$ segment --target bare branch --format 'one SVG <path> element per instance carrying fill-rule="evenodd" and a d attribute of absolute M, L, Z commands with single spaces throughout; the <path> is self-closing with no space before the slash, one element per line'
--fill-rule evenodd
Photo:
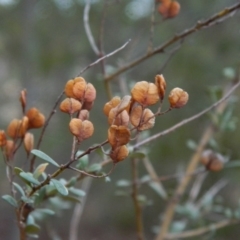
<path fill-rule="evenodd" d="M 89 13 L 91 4 L 91 0 L 86 0 L 86 4 L 84 9 L 84 13 L 83 20 L 86 33 L 87 37 L 92 48 L 96 55 L 99 56 L 100 54 L 100 52 L 96 44 L 90 28 L 89 21 Z"/>
<path fill-rule="evenodd" d="M 112 56 L 123 49 L 128 45 L 131 40 L 130 38 L 126 43 L 119 48 L 108 54 L 100 58 L 94 62 L 90 64 L 81 71 L 78 75 L 79 76 L 88 69 L 93 66 L 97 64 L 107 58 Z"/>
<path fill-rule="evenodd" d="M 227 219 L 214 224 L 211 224 L 205 227 L 199 228 L 194 230 L 186 231 L 181 233 L 167 234 L 167 236 L 163 239 L 168 240 L 177 240 L 185 238 L 191 238 L 199 236 L 212 231 L 234 224 L 239 223 L 239 221 L 234 219 Z"/>
<path fill-rule="evenodd" d="M 240 8 L 240 3 L 238 3 L 234 5 L 219 12 L 208 19 L 204 21 L 199 21 L 192 27 L 186 30 L 185 30 L 179 34 L 177 34 L 173 37 L 158 47 L 156 48 L 151 52 L 144 55 L 140 57 L 134 61 L 119 69 L 114 73 L 110 75 L 105 78 L 106 81 L 110 81 L 114 79 L 115 77 L 128 70 L 139 64 L 144 61 L 156 54 L 161 53 L 159 52 L 164 52 L 165 49 L 171 45 L 181 40 L 195 32 L 201 30 L 219 23 L 219 21 L 224 19 L 232 14 L 237 10 Z"/>

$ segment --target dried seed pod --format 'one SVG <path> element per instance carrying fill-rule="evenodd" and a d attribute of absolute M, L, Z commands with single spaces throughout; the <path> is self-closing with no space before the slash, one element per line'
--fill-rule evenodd
<path fill-rule="evenodd" d="M 179 14 L 180 10 L 180 4 L 176 1 L 166 0 L 162 0 L 161 3 L 161 4 L 158 9 L 158 11 L 163 17 L 163 18 L 167 19 L 168 18 L 173 18 L 177 16 Z"/>
<path fill-rule="evenodd" d="M 9 124 L 7 129 L 7 133 L 10 137 L 14 139 L 16 138 L 20 138 L 24 137 L 25 134 L 27 130 L 29 125 L 29 121 L 28 117 L 24 116 L 22 119 L 22 120 L 17 119 L 13 119 Z"/>
<path fill-rule="evenodd" d="M 142 106 L 138 106 L 140 105 L 136 106 L 135 106 L 132 111 L 130 116 L 130 120 L 133 126 L 137 128 L 140 131 L 146 130 L 151 128 L 153 127 L 155 123 L 155 119 L 154 114 L 151 110 L 147 108 L 143 110 Z"/>
<path fill-rule="evenodd" d="M 117 114 L 121 113 L 123 111 L 129 109 L 131 102 L 131 96 L 127 95 L 123 97 L 119 104 L 115 107 L 116 109 Z"/>
<path fill-rule="evenodd" d="M 225 160 L 224 161 L 224 157 L 221 154 L 213 152 L 212 150 L 205 150 L 202 154 L 201 158 L 200 159 L 201 163 L 205 166 L 207 170 L 212 171 L 219 171 L 223 169 Z"/>
<path fill-rule="evenodd" d="M 85 109 L 84 109 L 80 111 L 78 117 L 78 118 L 82 120 L 82 121 L 90 119 L 89 118 L 89 111 Z"/>
<path fill-rule="evenodd" d="M 115 107 L 121 102 L 121 98 L 117 96 L 115 97 L 114 97 L 108 102 L 104 105 L 103 111 L 106 116 L 108 116 L 111 109 Z"/>
<path fill-rule="evenodd" d="M 162 16 L 164 18 L 168 18 L 168 14 L 171 3 L 171 0 L 164 0 L 164 1 L 162 0 L 160 6 L 158 7 L 158 11 Z"/>
<path fill-rule="evenodd" d="M 155 104 L 159 99 L 158 91 L 157 87 L 154 83 L 150 83 L 145 81 L 140 81 L 135 84 L 131 91 L 132 96 L 133 100 L 134 100 L 143 106 L 149 106 Z"/>
<path fill-rule="evenodd" d="M 20 100 L 23 112 L 25 112 L 26 104 L 26 97 L 27 93 L 26 89 L 25 89 L 21 91 L 20 95 L 20 99 L 18 100 Z"/>
<path fill-rule="evenodd" d="M 110 151 L 110 156 L 114 163 L 115 163 L 119 162 L 123 160 L 128 156 L 129 152 L 128 147 L 127 149 L 126 145 L 125 145 L 118 147 L 114 149 L 112 149 L 111 153 Z"/>
<path fill-rule="evenodd" d="M 74 118 L 70 120 L 69 126 L 70 130 L 73 135 L 77 137 L 78 141 L 80 142 L 92 136 L 94 129 L 93 125 L 90 121 L 86 120 L 82 121 L 81 119 Z"/>
<path fill-rule="evenodd" d="M 84 97 L 85 92 L 87 84 L 84 78 L 78 78 L 77 77 L 78 81 L 74 83 L 72 90 L 73 90 L 73 95 L 74 93 L 75 98 L 81 101 L 82 101 L 82 100 Z"/>
<path fill-rule="evenodd" d="M 168 97 L 168 98 L 171 108 L 180 108 L 184 106 L 188 102 L 189 96 L 187 92 L 180 88 L 175 88 L 173 89 L 172 89 Z"/>
<path fill-rule="evenodd" d="M 158 93 L 161 100 L 163 100 L 164 96 L 165 96 L 166 86 L 166 82 L 162 74 L 160 75 L 156 75 L 155 80 L 155 85 L 156 85 L 158 89 Z"/>
<path fill-rule="evenodd" d="M 6 135 L 4 130 L 0 130 L 0 147 L 2 147 L 6 145 L 7 141 Z"/>
<path fill-rule="evenodd" d="M 109 113 L 108 118 L 108 122 L 111 126 L 113 124 L 118 126 L 123 125 L 123 126 L 127 126 L 129 122 L 129 115 L 127 111 L 126 110 L 122 111 L 119 115 L 118 113 L 118 109 L 116 108 L 112 108 Z"/>
<path fill-rule="evenodd" d="M 36 108 L 33 108 L 29 109 L 26 115 L 28 117 L 29 121 L 28 129 L 35 128 L 39 128 L 43 126 L 45 122 L 45 116 Z"/>
<path fill-rule="evenodd" d="M 96 90 L 94 86 L 90 83 L 88 83 L 86 87 L 85 93 L 84 96 L 84 101 L 91 103 L 92 102 L 96 99 Z"/>
<path fill-rule="evenodd" d="M 176 1 L 172 1 L 172 3 L 170 5 L 168 12 L 168 18 L 173 18 L 177 16 L 179 14 L 180 10 L 180 4 Z"/>
<path fill-rule="evenodd" d="M 82 104 L 77 100 L 73 98 L 66 98 L 61 102 L 60 106 L 60 110 L 63 112 L 67 113 L 72 114 L 80 110 L 82 106 Z"/>
<path fill-rule="evenodd" d="M 111 125 L 109 129 L 108 130 L 108 139 L 109 143 L 112 147 L 114 149 L 120 146 L 127 144 L 130 140 L 130 133 L 129 129 L 125 126 L 121 126 Z"/>
<path fill-rule="evenodd" d="M 27 132 L 24 137 L 24 147 L 27 153 L 28 156 L 29 154 L 33 148 L 34 146 L 34 135 L 31 133 Z"/>
<path fill-rule="evenodd" d="M 72 98 L 76 98 L 76 97 L 73 92 L 73 87 L 77 82 L 82 81 L 84 80 L 85 81 L 84 79 L 80 77 L 76 77 L 76 78 L 70 80 L 66 83 L 64 91 L 67 97 Z"/>
<path fill-rule="evenodd" d="M 12 159 L 15 148 L 15 144 L 13 140 L 7 140 L 7 142 L 5 148 L 5 155 L 7 159 L 8 160 Z"/>

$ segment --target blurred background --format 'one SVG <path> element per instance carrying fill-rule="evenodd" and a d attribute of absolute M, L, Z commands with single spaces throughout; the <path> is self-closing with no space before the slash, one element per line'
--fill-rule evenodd
<path fill-rule="evenodd" d="M 11 119 L 21 117 L 19 94 L 22 89 L 27 88 L 28 108 L 35 106 L 48 116 L 58 96 L 63 89 L 66 81 L 77 75 L 82 69 L 98 58 L 93 51 L 86 36 L 83 23 L 85 0 L 0 0 L 0 129 L 5 129 Z M 168 93 L 174 87 L 184 88 L 189 94 L 191 100 L 183 109 L 176 110 L 156 119 L 156 124 L 149 134 L 155 134 L 202 110 L 213 103 L 215 93 L 221 90 L 240 67 L 240 30 L 239 26 L 240 16 L 238 11 L 235 15 L 214 26 L 207 28 L 187 37 L 180 48 L 167 64 L 163 71 L 167 84 Z M 153 0 L 115 0 L 107 1 L 93 0 L 89 16 L 90 26 L 97 45 L 103 30 L 103 52 L 108 53 L 123 45 L 128 39 L 132 39 L 127 47 L 105 61 L 107 74 L 113 73 L 120 67 L 145 54 L 149 41 Z M 131 179 L 130 160 L 119 163 L 111 176 L 111 182 L 106 182 L 102 179 L 93 179 L 90 183 L 79 225 L 79 240 L 129 240 L 136 239 L 133 203 L 130 196 L 116 196 L 117 182 L 122 179 Z M 178 172 L 183 172 L 193 152 L 193 144 L 197 143 L 202 133 L 211 120 L 208 114 L 149 144 L 151 162 L 159 176 L 164 176 Z M 176 34 L 191 27 L 199 20 L 207 18 L 238 1 L 234 0 L 186 1 L 179 0 L 181 11 L 177 18 L 162 22 L 160 14 L 155 13 L 156 21 L 153 45 L 158 46 Z M 225 212 L 238 213 L 240 191 L 239 184 L 239 168 L 229 168 L 217 173 L 212 173 L 205 176 L 199 195 L 203 196 L 210 187 L 223 180 L 228 182 L 218 192 L 215 197 L 223 210 L 222 219 Z M 49 124 L 41 149 L 61 164 L 66 162 L 70 155 L 72 138 L 68 130 L 68 116 L 58 111 Z M 95 124 L 95 135 L 81 146 L 83 150 L 95 143 L 102 143 L 107 137 L 107 119 L 101 110 L 108 99 L 104 86 L 101 65 L 95 65 L 82 75 L 97 88 L 97 98 L 89 119 Z M 155 76 L 168 59 L 171 48 L 167 52 L 152 57 L 114 79 L 111 85 L 114 95 L 123 96 L 135 82 L 141 80 L 154 81 Z M 240 117 L 239 109 L 240 105 L 237 101 L 232 108 L 236 125 L 216 135 L 210 147 L 215 147 L 232 162 L 240 159 L 239 145 L 240 141 L 239 126 L 236 120 Z M 38 223 L 44 228 L 40 234 L 40 239 L 69 239 L 69 231 L 74 205 Z M 158 225 L 167 203 L 152 189 L 145 185 L 140 192 L 150 200 L 144 208 L 144 219 L 146 239 L 153 239 L 155 227 Z M 13 208 L 4 201 L 0 199 L 0 239 L 18 239 L 18 232 Z M 240 232 L 238 225 L 233 225 L 220 230 L 214 234 L 207 234 L 196 239 L 238 240 Z M 5 165 L 1 155 L 0 168 L 0 194 L 9 194 L 9 184 L 6 177 Z M 170 197 L 179 182 L 175 179 L 163 183 Z M 201 216 L 194 219 L 196 228 L 210 222 Z M 183 219 L 190 216 L 177 216 L 180 229 L 184 224 Z M 147 173 L 144 167 L 140 165 L 141 176 Z M 65 172 L 64 177 L 70 177 L 73 172 Z M 20 159 L 25 157 L 23 150 L 19 155 Z M 104 29 L 100 27 L 104 15 Z M 32 131 L 38 136 L 39 130 Z M 163 108 L 169 105 L 165 101 Z M 237 97 L 240 91 L 234 93 Z"/>

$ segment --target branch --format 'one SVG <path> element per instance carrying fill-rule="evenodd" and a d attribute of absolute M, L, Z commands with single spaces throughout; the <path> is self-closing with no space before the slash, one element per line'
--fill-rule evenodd
<path fill-rule="evenodd" d="M 227 219 L 229 220 L 224 220 L 214 224 L 211 224 L 205 227 L 200 228 L 193 230 L 187 231 L 180 233 L 169 234 L 163 239 L 168 240 L 177 240 L 185 238 L 196 237 L 212 231 L 214 231 L 221 228 L 226 227 L 226 226 L 234 224 L 239 223 L 239 220 L 231 219 Z"/>
<path fill-rule="evenodd" d="M 123 49 L 128 45 L 131 40 L 130 38 L 126 43 L 119 48 L 110 53 L 106 55 L 105 55 L 94 62 L 90 64 L 81 71 L 77 76 L 83 75 L 81 74 L 86 71 L 86 70 L 102 61 L 107 58 L 114 55 L 115 54 Z"/>
<path fill-rule="evenodd" d="M 45 132 L 48 125 L 52 117 L 56 112 L 56 109 L 64 93 L 64 90 L 58 97 L 53 107 L 51 112 L 50 113 L 43 127 L 37 144 L 35 149 L 39 149 Z M 33 172 L 35 160 L 36 156 L 34 154 L 30 161 L 30 172 Z"/>
<path fill-rule="evenodd" d="M 87 37 L 92 48 L 95 54 L 99 56 L 100 55 L 100 51 L 99 51 L 98 47 L 97 47 L 94 39 L 89 25 L 89 13 L 91 4 L 91 0 L 86 0 L 86 4 L 84 10 L 84 14 L 83 18 L 84 26 L 86 33 Z"/>
<path fill-rule="evenodd" d="M 158 47 L 156 48 L 151 52 L 144 55 L 133 61 L 125 66 L 124 66 L 111 75 L 107 76 L 104 81 L 110 81 L 114 79 L 115 77 L 128 70 L 139 64 L 144 61 L 156 54 L 161 53 L 159 52 L 164 52 L 165 49 L 171 45 L 181 40 L 195 32 L 216 24 L 221 20 L 225 19 L 226 16 L 228 16 L 233 13 L 240 8 L 240 3 L 238 3 L 234 5 L 219 12 L 208 19 L 204 21 L 199 21 L 192 27 L 186 30 L 185 30 L 179 34 L 177 34 L 173 37 Z"/>
<path fill-rule="evenodd" d="M 240 81 L 239 81 L 218 101 L 209 107 L 202 111 L 196 114 L 191 117 L 186 119 L 171 127 L 146 139 L 141 142 L 138 143 L 133 146 L 134 148 L 138 148 L 143 145 L 148 143 L 162 136 L 174 131 L 175 130 L 192 121 L 200 117 L 208 112 L 214 108 L 218 106 L 229 98 L 232 93 L 240 86 Z"/>

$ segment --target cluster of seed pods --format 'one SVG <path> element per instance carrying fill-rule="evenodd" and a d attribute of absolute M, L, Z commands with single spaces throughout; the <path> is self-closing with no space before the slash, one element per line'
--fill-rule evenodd
<path fill-rule="evenodd" d="M 28 131 L 31 129 L 38 128 L 39 128 L 43 126 L 45 122 L 45 117 L 37 108 L 33 107 L 31 108 L 27 111 L 25 111 L 27 100 L 27 96 L 26 98 L 27 93 L 26 90 L 22 90 L 20 96 L 20 100 L 22 108 L 23 116 L 21 119 L 16 119 L 16 118 L 11 120 L 7 128 L 6 132 L 6 134 L 4 130 L 0 130 L 0 146 L 3 150 L 5 158 L 8 160 L 12 159 L 17 146 L 18 139 L 23 140 L 24 146 L 27 153 L 28 155 L 34 146 L 34 135 Z M 10 139 L 7 138 L 9 137 Z"/>
<path fill-rule="evenodd" d="M 105 104 L 103 110 L 105 114 L 108 118 L 109 127 L 108 132 L 108 140 L 111 147 L 110 156 L 115 163 L 124 160 L 128 156 L 129 152 L 126 144 L 130 141 L 131 137 L 131 131 L 135 129 L 138 132 L 152 128 L 155 123 L 156 112 L 155 115 L 149 107 L 150 106 L 163 101 L 165 95 L 166 87 L 166 82 L 162 74 L 155 77 L 155 83 L 145 81 L 141 81 L 137 82 L 131 90 L 131 96 L 127 95 L 122 98 L 118 97 L 115 97 Z M 188 99 L 188 94 L 183 90 L 179 88 L 174 88 L 170 93 L 168 99 L 170 104 L 170 108 L 181 108 L 187 103 Z"/>
<path fill-rule="evenodd" d="M 89 112 L 92 108 L 94 101 L 96 97 L 96 89 L 91 83 L 87 83 L 85 79 L 81 77 L 77 77 L 70 80 L 66 83 L 65 88 L 65 93 L 67 97 L 61 102 L 60 106 L 60 110 L 71 115 L 71 119 L 69 123 L 69 128 L 71 132 L 77 139 L 79 143 L 88 138 L 91 137 L 94 131 L 94 127 L 91 121 L 89 121 Z"/>

